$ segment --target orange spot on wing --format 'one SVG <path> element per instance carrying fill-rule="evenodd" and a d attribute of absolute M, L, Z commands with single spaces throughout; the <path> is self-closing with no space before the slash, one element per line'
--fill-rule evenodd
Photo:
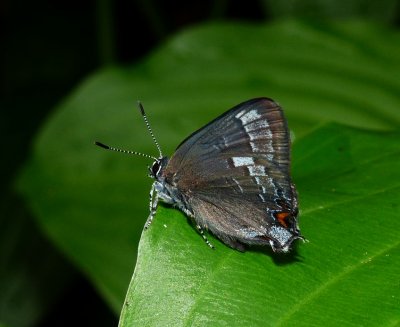
<path fill-rule="evenodd" d="M 286 223 L 286 218 L 291 214 L 288 212 L 278 212 L 280 213 L 276 213 L 276 215 L 275 215 L 278 221 L 283 227 L 287 228 L 288 226 L 287 221 Z"/>

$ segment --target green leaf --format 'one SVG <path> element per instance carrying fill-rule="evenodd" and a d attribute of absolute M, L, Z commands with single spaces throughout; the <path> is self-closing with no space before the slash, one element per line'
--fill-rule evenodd
<path fill-rule="evenodd" d="M 142 101 L 164 152 L 170 154 L 183 138 L 237 103 L 258 96 L 268 96 L 278 100 L 283 106 L 291 128 L 297 139 L 322 122 L 332 120 L 352 125 L 375 129 L 398 128 L 400 121 L 399 73 L 400 41 L 399 33 L 362 22 L 327 24 L 312 24 L 293 21 L 287 21 L 269 25 L 253 25 L 233 23 L 210 24 L 182 32 L 144 61 L 132 67 L 115 67 L 100 71 L 83 82 L 72 95 L 63 101 L 37 137 L 32 156 L 21 175 L 18 187 L 30 205 L 44 231 L 93 282 L 116 312 L 120 310 L 134 267 L 137 247 L 143 224 L 148 214 L 148 193 L 151 181 L 146 177 L 148 160 L 139 157 L 129 158 L 97 148 L 92 143 L 96 140 L 117 146 L 155 155 L 157 151 L 135 107 L 137 99 Z M 188 246 L 197 246 L 197 239 Z"/>
<path fill-rule="evenodd" d="M 138 261 L 121 317 L 120 326 L 290 326 L 387 326 L 399 323 L 400 288 L 399 284 L 400 268 L 400 207 L 398 201 L 400 197 L 400 151 L 398 144 L 400 133 L 374 133 L 349 128 L 339 125 L 330 125 L 317 130 L 298 141 L 294 146 L 293 161 L 293 176 L 298 188 L 301 206 L 300 227 L 310 243 L 298 244 L 296 254 L 280 255 L 260 250 L 243 253 L 230 249 L 215 239 L 216 251 L 210 250 L 177 210 L 161 208 L 149 230 L 143 234 L 139 247 Z"/>

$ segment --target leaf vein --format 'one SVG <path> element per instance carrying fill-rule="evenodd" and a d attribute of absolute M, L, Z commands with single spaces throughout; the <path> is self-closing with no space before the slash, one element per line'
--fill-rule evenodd
<path fill-rule="evenodd" d="M 336 274 L 333 278 L 329 279 L 323 284 L 314 291 L 310 293 L 307 297 L 305 297 L 295 305 L 283 316 L 277 322 L 274 326 L 282 326 L 294 316 L 301 308 L 305 306 L 312 301 L 317 299 L 320 295 L 330 287 L 336 283 L 340 282 L 346 276 L 360 268 L 366 264 L 362 261 L 359 262 L 350 267 L 346 266 L 340 273 Z M 371 256 L 371 260 L 379 257 L 394 249 L 400 245 L 400 241 L 398 241 L 393 244 L 387 247 Z"/>
<path fill-rule="evenodd" d="M 341 205 L 353 202 L 360 200 L 383 193 L 387 191 L 392 191 L 396 189 L 400 188 L 400 184 L 394 186 L 389 188 L 385 188 L 372 193 L 366 194 L 360 196 L 352 197 L 351 199 L 333 202 L 329 204 L 324 206 L 320 206 L 312 208 L 302 211 L 302 215 L 306 214 L 307 215 L 316 211 L 323 210 L 334 207 L 334 206 Z"/>

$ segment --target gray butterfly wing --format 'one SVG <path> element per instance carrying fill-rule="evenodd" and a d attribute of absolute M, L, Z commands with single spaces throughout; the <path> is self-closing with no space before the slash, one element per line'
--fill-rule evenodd
<path fill-rule="evenodd" d="M 213 194 L 212 197 L 207 194 L 198 194 L 189 198 L 188 204 L 192 211 L 197 224 L 209 230 L 222 241 L 230 247 L 243 251 L 245 250 L 244 244 L 255 245 L 270 245 L 275 251 L 282 252 L 287 252 L 293 241 L 301 237 L 297 225 L 293 225 L 293 227 L 283 226 L 273 217 L 274 210 L 265 208 L 257 204 L 248 197 L 244 198 L 236 195 L 218 194 Z"/>
<path fill-rule="evenodd" d="M 170 160 L 164 172 L 166 181 L 178 188 L 188 206 L 193 212 L 196 220 L 200 225 L 208 228 L 228 245 L 232 246 L 243 243 L 250 244 L 269 243 L 272 238 L 276 248 L 287 248 L 287 243 L 277 242 L 277 239 L 271 236 L 271 230 L 275 226 L 288 231 L 295 237 L 299 234 L 295 219 L 297 215 L 297 202 L 296 193 L 290 178 L 290 141 L 286 121 L 279 105 L 269 98 L 257 98 L 245 102 L 233 108 L 190 136 L 181 143 Z M 236 240 L 234 245 L 229 239 Z"/>

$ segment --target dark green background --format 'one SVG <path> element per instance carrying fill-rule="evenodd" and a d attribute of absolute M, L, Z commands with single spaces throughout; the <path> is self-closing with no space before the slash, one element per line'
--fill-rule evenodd
<path fill-rule="evenodd" d="M 171 39 L 176 32 L 182 31 L 191 26 L 212 21 L 267 23 L 294 17 L 303 19 L 311 25 L 327 21 L 365 20 L 372 21 L 373 26 L 385 25 L 394 30 L 398 30 L 399 18 L 399 1 L 361 1 L 247 1 L 243 3 L 224 1 L 172 2 L 152 1 L 96 1 L 90 2 L 68 1 L 4 1 L 1 7 L 1 100 L 2 116 L 0 123 L 2 157 L 0 169 L 2 180 L 1 186 L 0 249 L 0 325 L 11 326 L 67 326 L 75 322 L 105 325 L 116 324 L 117 318 L 93 286 L 93 282 L 82 275 L 81 269 L 64 256 L 63 252 L 48 239 L 19 194 L 15 190 L 14 183 L 23 165 L 29 157 L 35 137 L 45 122 L 51 119 L 52 109 L 62 101 L 87 76 L 101 68 L 118 65 L 124 71 L 127 64 L 146 61 L 147 55 Z M 163 135 L 178 140 L 186 135 Z M 157 125 L 157 135 L 162 135 L 164 130 Z M 132 92 L 132 102 L 140 95 Z M 189 125 L 198 126 L 198 121 L 191 121 Z M 179 105 L 179 91 L 174 101 Z M 61 153 L 68 161 L 69 153 Z M 391 120 L 381 119 L 390 126 Z M 221 105 L 216 100 L 215 109 Z M 274 98 L 274 94 L 263 94 Z M 242 41 L 245 48 L 246 36 Z M 167 124 L 174 117 L 168 117 Z M 218 88 L 214 96 L 218 98 Z M 38 185 L 45 181 L 37 180 Z M 163 95 L 153 94 L 155 98 Z"/>

